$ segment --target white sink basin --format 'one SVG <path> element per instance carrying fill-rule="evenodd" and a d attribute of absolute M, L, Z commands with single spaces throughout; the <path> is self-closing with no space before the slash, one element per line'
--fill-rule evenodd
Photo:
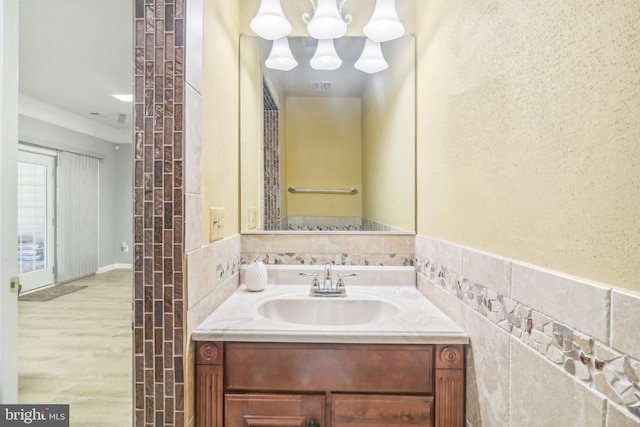
<path fill-rule="evenodd" d="M 287 298 L 269 300 L 261 304 L 257 309 L 259 314 L 269 319 L 284 322 L 297 324 L 326 326 L 335 325 L 357 325 L 375 323 L 397 316 L 400 311 L 395 305 L 385 301 L 374 299 L 353 299 L 348 297 L 344 299 L 316 297 L 308 297 L 307 299 Z"/>
<path fill-rule="evenodd" d="M 300 272 L 317 272 L 321 278 L 325 266 L 269 265 L 268 270 L 268 284 L 263 292 L 252 292 L 243 284 L 193 331 L 192 338 L 197 341 L 335 343 L 366 344 L 468 344 L 468 336 L 416 289 L 416 273 L 414 267 L 334 266 L 333 272 L 346 274 L 357 273 L 346 282 L 347 296 L 339 298 L 309 297 L 310 277 L 299 276 Z"/>

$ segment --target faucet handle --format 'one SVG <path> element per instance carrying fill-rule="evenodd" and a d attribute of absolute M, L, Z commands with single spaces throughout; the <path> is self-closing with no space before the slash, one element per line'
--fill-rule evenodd
<path fill-rule="evenodd" d="M 313 277 L 312 284 L 311 283 L 312 290 L 318 290 L 320 286 L 319 283 L 317 276 L 318 278 L 318 273 L 307 273 L 301 272 L 300 271 L 299 276 L 302 276 Z"/>
<path fill-rule="evenodd" d="M 338 276 L 338 280 L 336 284 L 336 289 L 339 291 L 344 291 L 345 289 L 345 285 L 343 279 L 343 277 L 354 277 L 358 275 L 354 273 L 347 274 L 341 273 L 339 273 Z"/>

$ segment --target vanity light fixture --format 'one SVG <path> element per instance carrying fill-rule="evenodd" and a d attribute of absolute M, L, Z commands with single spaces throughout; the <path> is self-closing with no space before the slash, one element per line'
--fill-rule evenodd
<path fill-rule="evenodd" d="M 318 45 L 315 53 L 313 57 L 310 61 L 310 66 L 316 70 L 328 70 L 330 71 L 338 69 L 341 65 L 342 61 L 339 57 L 336 51 L 333 39 L 322 39 L 318 41 Z"/>
<path fill-rule="evenodd" d="M 317 49 L 309 64 L 316 70 L 337 70 L 343 63 L 336 51 L 333 40 L 344 36 L 353 18 L 352 14 L 345 14 L 343 9 L 348 0 L 341 0 L 339 7 L 336 0 L 309 0 L 313 7 L 313 13 L 303 13 L 302 18 L 306 24 L 309 34 L 318 41 Z M 375 73 L 388 68 L 388 64 L 382 54 L 379 43 L 399 38 L 404 35 L 405 28 L 398 18 L 394 0 L 376 0 L 374 11 L 368 23 L 364 26 L 363 31 L 367 38 L 363 52 L 354 67 L 366 73 Z M 292 26 L 284 14 L 280 0 L 261 0 L 258 12 L 249 25 L 252 31 L 265 40 L 273 40 L 272 50 L 265 63 L 266 68 L 287 71 L 295 68 L 298 64 L 291 52 L 287 37 L 292 32 Z"/>
<path fill-rule="evenodd" d="M 372 17 L 363 29 L 363 33 L 370 39 L 377 42 L 383 42 L 392 40 L 403 36 L 405 30 L 403 25 L 399 19 L 397 13 L 395 6 L 395 0 L 377 0 Z"/>
<path fill-rule="evenodd" d="M 309 13 L 303 14 L 303 20 L 307 25 L 308 32 L 314 39 L 336 39 L 345 35 L 348 26 L 352 20 L 352 15 L 348 14 L 343 14 L 343 7 L 347 0 L 343 0 L 338 9 L 336 0 L 317 0 L 317 4 L 310 0 L 314 9 L 312 17 Z"/>
<path fill-rule="evenodd" d="M 265 66 L 271 69 L 286 71 L 288 71 L 296 67 L 298 63 L 292 55 L 287 36 L 273 41 L 272 48 L 268 58 L 265 62 Z"/>
<path fill-rule="evenodd" d="M 264 39 L 269 40 L 273 40 L 282 38 L 290 34 L 292 30 L 292 26 L 285 16 L 281 6 L 280 0 L 262 0 L 257 14 L 250 23 L 250 29 Z"/>
<path fill-rule="evenodd" d="M 359 70 L 370 74 L 382 71 L 388 68 L 389 66 L 383 55 L 380 43 L 367 38 L 365 44 L 363 51 L 359 59 L 355 62 L 354 67 Z"/>

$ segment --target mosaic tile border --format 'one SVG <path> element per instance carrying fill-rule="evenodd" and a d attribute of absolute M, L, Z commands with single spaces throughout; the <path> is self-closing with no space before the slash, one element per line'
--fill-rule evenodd
<path fill-rule="evenodd" d="M 435 263 L 431 260 L 416 256 L 415 262 L 416 270 L 435 286 L 438 286 L 528 346 L 585 385 L 603 394 L 612 403 L 624 407 L 640 421 L 640 361 L 618 352 L 601 342 L 529 307 L 515 300 L 502 295 L 479 283 L 475 283 L 459 274 Z"/>
<path fill-rule="evenodd" d="M 242 263 L 242 259 L 240 254 L 238 254 L 232 258 L 225 261 L 216 265 L 216 279 L 215 286 L 216 288 L 224 283 L 235 275 L 239 274 Z"/>
<path fill-rule="evenodd" d="M 391 254 L 312 254 L 290 253 L 242 253 L 241 263 L 244 265 L 256 260 L 262 261 L 266 264 L 283 265 L 322 265 L 329 263 L 334 265 L 383 266 L 409 266 L 413 265 L 413 255 Z"/>
<path fill-rule="evenodd" d="M 287 229 L 294 231 L 362 231 L 362 218 L 358 217 L 352 217 L 338 216 L 334 217 L 320 216 L 289 216 L 287 219 Z"/>
<path fill-rule="evenodd" d="M 183 220 L 183 120 L 184 98 L 184 0 L 135 0 L 134 7 L 134 200 L 134 370 L 134 427 L 185 426 L 184 411 L 185 384 L 184 379 L 184 325 Z"/>

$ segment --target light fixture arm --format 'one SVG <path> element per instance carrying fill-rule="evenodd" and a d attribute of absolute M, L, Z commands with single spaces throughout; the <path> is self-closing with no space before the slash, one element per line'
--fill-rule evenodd
<path fill-rule="evenodd" d="M 342 0 L 341 5 L 340 3 L 339 10 L 340 14 L 343 14 L 343 11 L 344 7 L 348 0 Z"/>
<path fill-rule="evenodd" d="M 348 0 L 342 0 L 338 10 L 346 25 L 348 25 L 352 22 L 353 16 L 350 14 L 344 14 L 343 11 L 344 7 Z M 313 13 L 303 13 L 302 18 L 303 22 L 308 25 L 310 23 L 317 8 L 317 3 L 313 0 L 309 0 L 312 5 L 313 9 Z"/>

